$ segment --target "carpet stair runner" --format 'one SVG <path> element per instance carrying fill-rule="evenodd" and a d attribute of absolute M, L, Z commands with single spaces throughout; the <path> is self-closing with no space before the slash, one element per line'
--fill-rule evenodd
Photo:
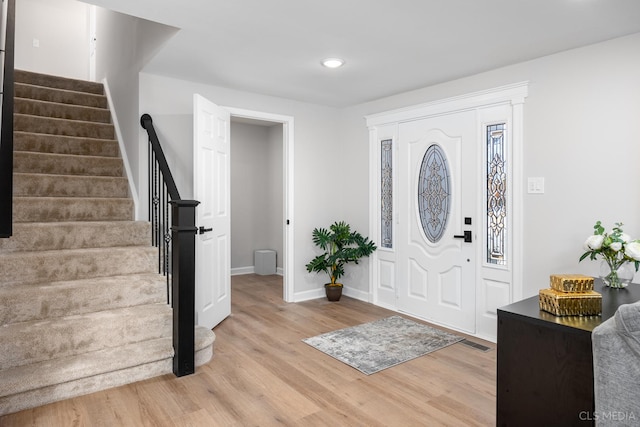
<path fill-rule="evenodd" d="M 172 372 L 172 311 L 166 302 L 166 278 L 157 273 L 157 252 L 151 245 L 151 228 L 149 222 L 133 221 L 134 210 L 105 95 L 100 84 L 16 70 L 14 129 L 14 234 L 10 239 L 0 239 L 0 415 L 165 374 Z M 196 326 L 196 366 L 211 360 L 215 337 L 212 331 Z"/>

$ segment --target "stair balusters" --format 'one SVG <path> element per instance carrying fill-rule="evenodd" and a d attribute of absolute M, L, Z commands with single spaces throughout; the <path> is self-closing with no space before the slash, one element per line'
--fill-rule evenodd
<path fill-rule="evenodd" d="M 170 231 L 171 217 L 171 211 L 169 208 L 169 199 L 167 187 L 163 176 L 158 165 L 154 150 L 150 150 L 149 157 L 149 202 L 148 206 L 149 212 L 149 217 L 152 227 L 152 236 L 151 234 L 152 245 L 158 249 L 158 273 L 166 276 L 167 288 L 167 303 L 172 305 L 170 288 L 171 280 L 171 235 Z"/>

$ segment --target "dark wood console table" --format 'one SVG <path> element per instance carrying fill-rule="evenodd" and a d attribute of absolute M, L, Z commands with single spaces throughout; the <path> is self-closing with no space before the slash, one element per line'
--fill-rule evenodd
<path fill-rule="evenodd" d="M 620 305 L 640 301 L 640 285 L 632 284 L 623 290 L 606 288 L 600 280 L 596 279 L 595 290 L 603 295 L 603 308 L 601 316 L 579 316 L 561 317 L 539 310 L 539 298 L 535 296 L 498 309 L 497 358 L 497 426 L 515 426 L 519 427 L 534 426 L 583 426 L 594 425 L 593 415 L 594 411 L 593 368 L 591 333 L 594 328 L 612 316 Z"/>

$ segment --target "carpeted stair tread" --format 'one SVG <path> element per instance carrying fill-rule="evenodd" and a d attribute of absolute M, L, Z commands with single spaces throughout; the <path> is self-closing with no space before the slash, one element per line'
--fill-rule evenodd
<path fill-rule="evenodd" d="M 56 318 L 4 325 L 0 330 L 0 366 L 0 370 L 60 358 L 69 357 L 83 353 L 107 349 L 138 342 L 172 336 L 172 308 L 165 304 L 150 304 Z"/>
<path fill-rule="evenodd" d="M 105 139 L 115 139 L 115 130 L 112 124 L 74 120 L 44 117 L 32 115 L 18 114 L 14 114 L 14 131 L 20 131 L 42 133 L 56 135 L 86 137 Z"/>
<path fill-rule="evenodd" d="M 159 250 L 151 246 L 151 226 L 149 222 L 133 221 L 135 208 L 127 181 L 107 98 L 102 84 L 17 70 L 15 76 L 13 237 L 0 241 L 0 415 L 171 373 L 173 369 L 172 310 L 167 304 L 167 277 L 158 274 Z M 211 330 L 196 326 L 196 367 L 212 359 L 215 336 Z"/>
<path fill-rule="evenodd" d="M 116 275 L 152 273 L 157 272 L 157 250 L 150 246 L 132 246 L 124 247 L 78 249 L 25 252 L 18 252 L 3 254 L 3 265 L 0 271 L 0 290 L 4 285 L 19 284 L 32 284 L 83 279 L 95 277 L 104 277 Z"/>
<path fill-rule="evenodd" d="M 27 197 L 39 196 L 50 197 L 106 197 L 127 198 L 129 189 L 127 179 L 123 177 L 88 176 L 68 175 L 36 174 L 31 173 L 14 173 L 14 197 L 24 196 Z"/>
<path fill-rule="evenodd" d="M 130 198 L 80 198 L 58 197 L 13 197 L 13 217 L 15 222 L 92 221 L 125 221 L 132 220 L 133 202 Z"/>
<path fill-rule="evenodd" d="M 49 222 L 17 223 L 13 225 L 13 236 L 9 239 L 0 239 L 0 254 L 13 252 L 28 251 L 39 251 L 69 249 L 138 246 L 149 245 L 151 240 L 151 223 L 144 221 L 92 221 L 86 222 L 80 221 L 78 222 Z"/>
<path fill-rule="evenodd" d="M 159 339 L 123 347 L 121 351 L 111 349 L 75 356 L 66 360 L 61 359 L 0 371 L 0 384 L 6 384 L 7 395 L 4 388 L 0 389 L 0 415 L 40 405 L 150 378 L 172 372 L 172 362 L 173 350 L 170 338 Z M 195 365 L 199 366 L 209 361 L 215 337 L 213 331 L 200 327 L 195 328 Z M 159 356 L 167 354 L 171 355 L 160 360 Z"/>
<path fill-rule="evenodd" d="M 106 96 L 96 94 L 63 89 L 52 88 L 17 82 L 15 85 L 15 96 L 19 98 L 24 98 L 66 104 L 79 105 L 97 108 L 108 108 L 108 104 Z"/>
<path fill-rule="evenodd" d="M 0 301 L 0 324 L 9 324 L 95 312 L 139 305 L 166 303 L 167 299 L 167 278 L 157 273 L 146 273 L 104 277 L 36 284 L 28 284 L 6 285 L 1 288 L 3 297 Z"/>
<path fill-rule="evenodd" d="M 104 86 L 100 83 L 74 79 L 21 70 L 15 70 L 14 79 L 16 83 L 24 83 L 39 86 L 83 92 L 91 93 L 100 95 L 104 95 Z"/>
<path fill-rule="evenodd" d="M 53 135 L 47 134 L 17 131 L 14 134 L 14 149 L 15 151 L 48 153 L 107 157 L 120 157 L 118 144 L 117 140 Z"/>
<path fill-rule="evenodd" d="M 30 152 L 14 151 L 14 172 L 21 173 L 29 173 L 71 175 L 110 176 L 122 177 L 124 166 L 121 159 L 116 157 L 86 156 L 66 154 L 58 154 Z"/>
<path fill-rule="evenodd" d="M 49 117 L 62 119 L 104 123 L 111 123 L 110 111 L 107 109 L 59 103 L 21 98 L 16 97 L 14 101 L 14 113 L 37 116 Z"/>

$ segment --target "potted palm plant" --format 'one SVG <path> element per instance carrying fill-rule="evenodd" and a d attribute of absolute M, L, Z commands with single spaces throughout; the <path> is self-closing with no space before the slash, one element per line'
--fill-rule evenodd
<path fill-rule="evenodd" d="M 344 266 L 349 263 L 357 264 L 362 257 L 367 257 L 377 249 L 373 241 L 355 231 L 351 231 L 350 227 L 344 220 L 331 225 L 328 230 L 324 228 L 315 228 L 312 233 L 312 241 L 325 252 L 317 256 L 306 265 L 307 272 L 323 272 L 329 275 L 330 283 L 325 284 L 326 295 L 329 301 L 338 301 L 341 297 L 343 285 L 336 281 L 345 274 Z"/>

